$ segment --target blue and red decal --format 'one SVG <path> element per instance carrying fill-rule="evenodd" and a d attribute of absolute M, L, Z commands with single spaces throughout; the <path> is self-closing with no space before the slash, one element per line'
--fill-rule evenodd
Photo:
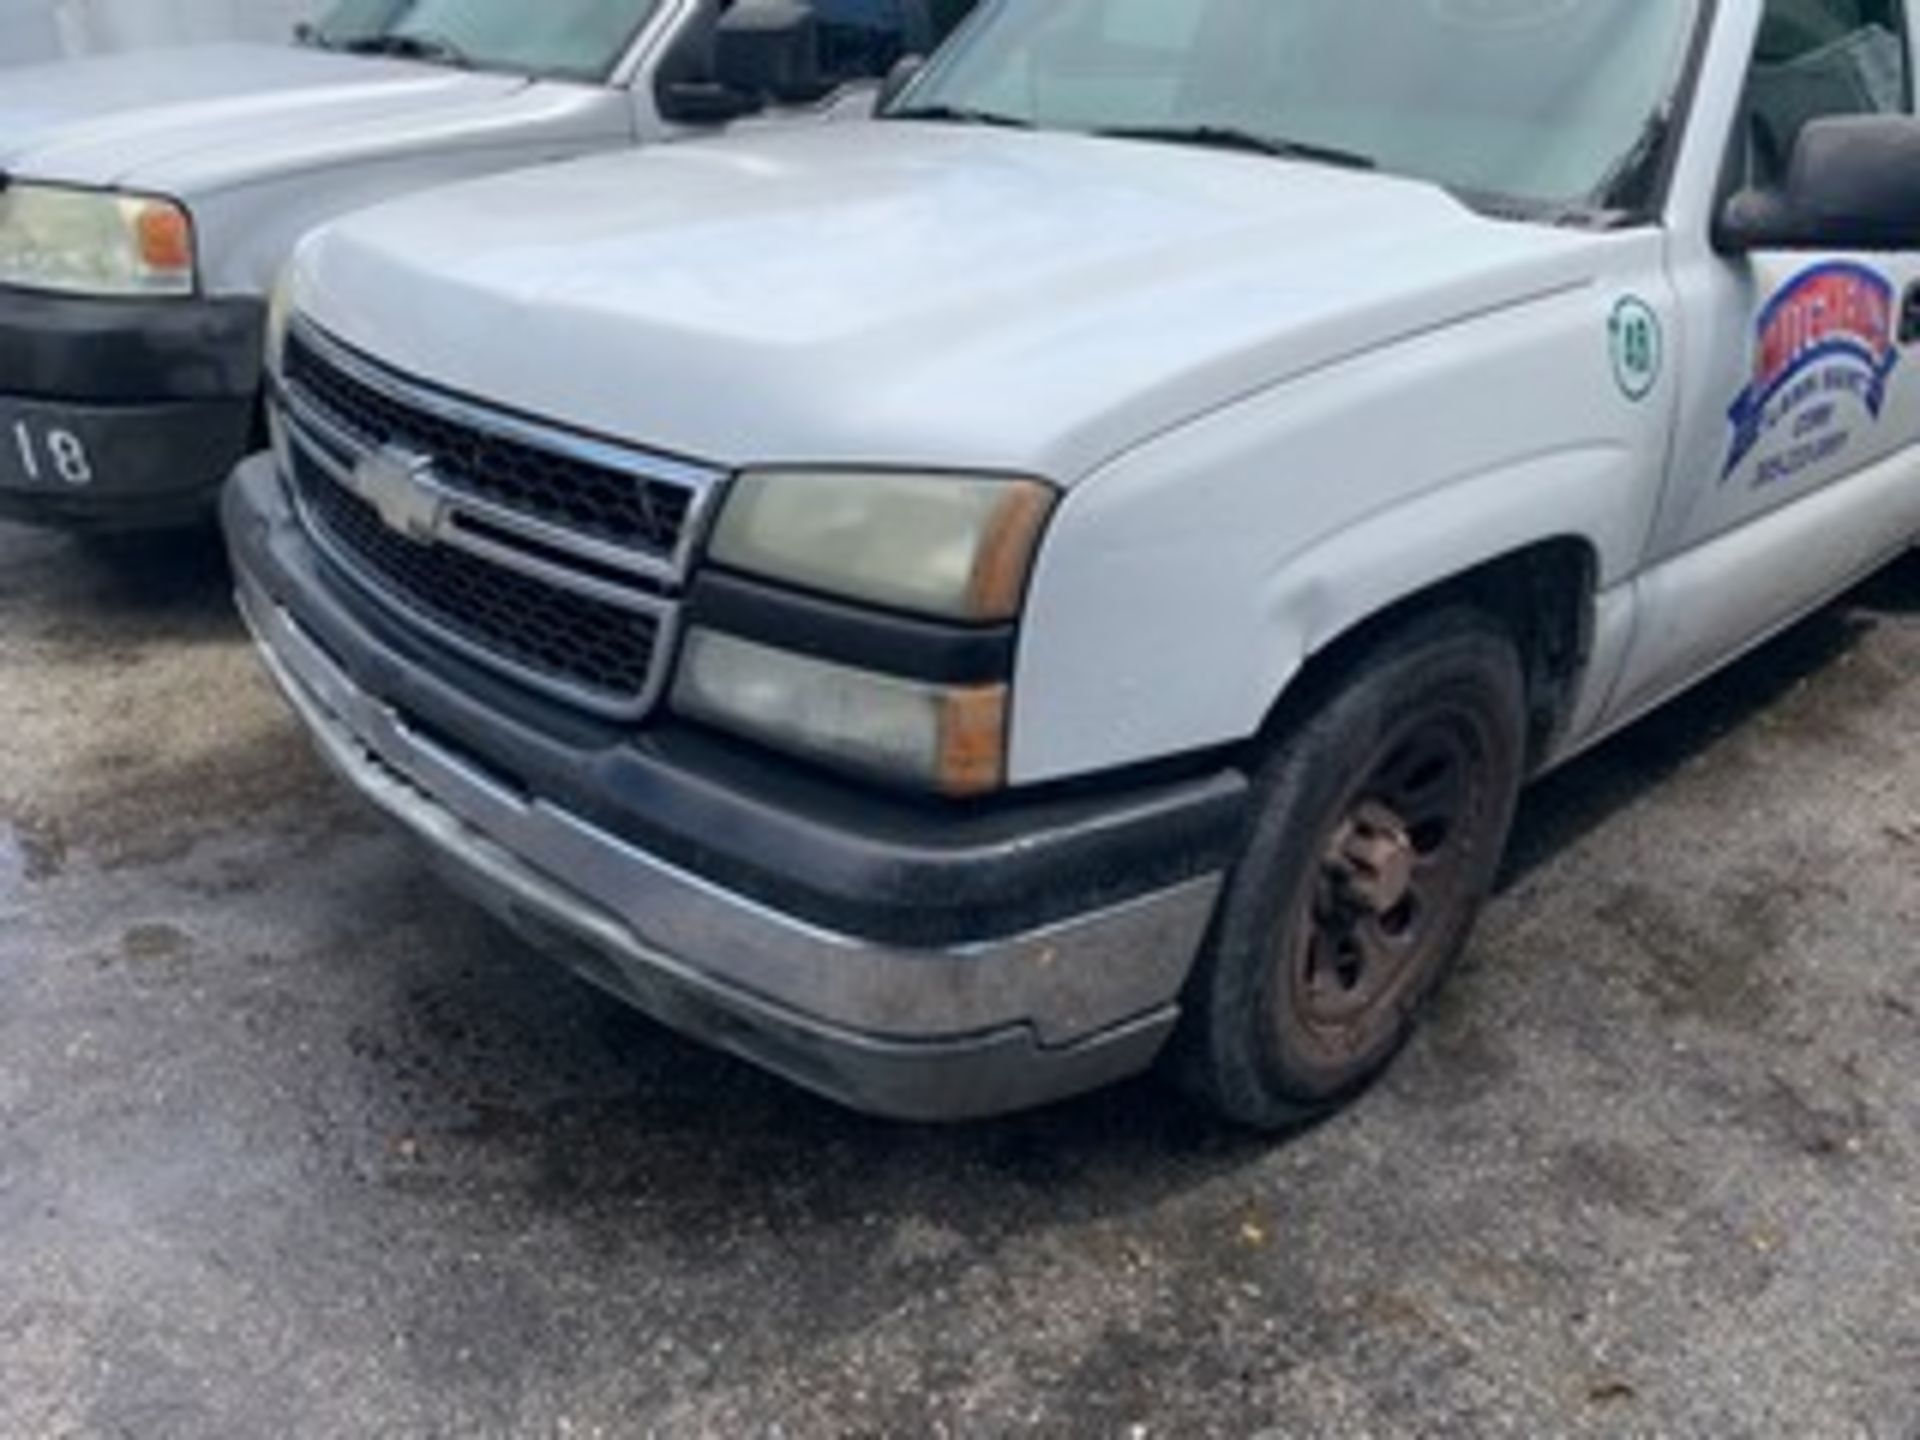
<path fill-rule="evenodd" d="M 1879 421 L 1899 354 L 1894 338 L 1895 292 L 1889 281 L 1875 270 L 1850 262 L 1832 262 L 1809 268 L 1784 285 L 1759 316 L 1754 378 L 1729 411 L 1734 435 L 1724 474 L 1729 477 L 1784 424 L 1814 402 L 1824 400 L 1829 421 L 1834 400 L 1856 397 L 1872 421 Z M 1804 440 L 1800 425 L 1791 432 Z"/>

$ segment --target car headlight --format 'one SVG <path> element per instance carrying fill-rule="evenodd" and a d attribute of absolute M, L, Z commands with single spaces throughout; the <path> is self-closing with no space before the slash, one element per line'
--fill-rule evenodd
<path fill-rule="evenodd" d="M 714 561 L 732 569 L 852 600 L 962 623 L 1004 623 L 1018 614 L 1040 537 L 1058 494 L 1051 486 L 1025 479 L 863 471 L 748 472 L 733 483 L 709 551 Z"/>
<path fill-rule="evenodd" d="M 67 294 L 111 297 L 192 295 L 195 286 L 193 222 L 182 205 L 162 198 L 16 183 L 0 189 L 0 285 Z"/>
<path fill-rule="evenodd" d="M 940 633 L 1001 645 L 1005 661 L 967 675 L 967 683 L 944 683 L 900 674 L 881 661 L 869 667 L 843 647 L 826 659 L 780 625 L 761 635 L 699 625 L 688 634 L 676 680 L 673 705 L 681 714 L 817 762 L 912 788 L 956 798 L 984 795 L 1006 785 L 1012 646 L 1010 624 L 1021 612 L 1040 540 L 1059 494 L 1052 486 L 1029 479 L 908 472 L 768 471 L 747 473 L 732 483 L 708 551 L 713 564 L 760 581 L 799 588 L 858 607 L 905 613 L 908 619 L 861 622 L 901 626 L 934 642 Z M 761 603 L 780 606 L 779 589 L 766 589 Z"/>
<path fill-rule="evenodd" d="M 979 796 L 1004 786 L 1008 687 L 1003 684 L 949 687 L 841 665 L 710 630 L 694 628 L 686 638 L 673 701 L 679 713 L 838 768 L 956 798 Z"/>

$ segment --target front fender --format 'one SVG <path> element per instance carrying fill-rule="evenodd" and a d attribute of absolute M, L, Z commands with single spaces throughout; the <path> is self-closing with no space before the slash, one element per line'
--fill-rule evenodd
<path fill-rule="evenodd" d="M 1042 552 L 1031 594 L 1017 671 L 1011 768 L 1017 783 L 1036 783 L 1187 754 L 1253 737 L 1309 659 L 1373 615 L 1486 562 L 1544 540 L 1581 539 L 1596 553 L 1603 589 L 1633 574 L 1660 494 L 1674 385 L 1635 403 L 1614 382 L 1605 326 L 1619 291 L 1599 284 L 1438 332 L 1226 407 L 1126 454 L 1069 492 Z"/>

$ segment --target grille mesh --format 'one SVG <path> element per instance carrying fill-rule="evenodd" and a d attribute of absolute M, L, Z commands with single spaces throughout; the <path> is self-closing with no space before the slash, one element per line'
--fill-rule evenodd
<path fill-rule="evenodd" d="M 646 695 L 660 633 L 659 620 L 549 584 L 452 547 L 419 545 L 388 528 L 369 504 L 337 485 L 303 454 L 296 462 L 296 478 L 308 513 L 331 542 L 395 598 L 447 632 L 490 655 L 618 706 L 632 705 Z"/>
<path fill-rule="evenodd" d="M 673 556 L 689 521 L 693 500 L 690 490 L 524 443 L 446 418 L 388 395 L 327 361 L 296 332 L 288 338 L 285 377 L 328 415 L 376 447 L 392 443 L 434 457 L 438 478 L 450 488 L 587 537 L 664 558 Z"/>

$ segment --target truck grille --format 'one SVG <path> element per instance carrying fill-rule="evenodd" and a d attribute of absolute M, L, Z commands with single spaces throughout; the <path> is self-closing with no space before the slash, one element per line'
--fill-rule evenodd
<path fill-rule="evenodd" d="M 633 472 L 515 438 L 406 401 L 322 359 L 308 337 L 297 332 L 289 337 L 284 367 L 286 382 L 371 447 L 397 444 L 435 457 L 442 482 L 452 489 L 585 536 L 664 558 L 677 554 L 696 494 L 681 485 L 649 480 Z"/>
<path fill-rule="evenodd" d="M 374 508 L 333 481 L 309 458 L 295 457 L 298 487 L 308 518 L 338 550 L 353 558 L 352 569 L 432 626 L 519 669 L 557 678 L 616 705 L 646 693 L 662 625 L 657 617 L 618 608 L 506 570 L 456 548 L 415 544 L 388 528 Z"/>
<path fill-rule="evenodd" d="M 606 718 L 637 719 L 652 709 L 665 680 L 692 540 L 720 477 L 715 473 L 488 410 L 397 376 L 302 325 L 290 336 L 276 416 L 285 428 L 281 457 L 308 534 L 348 580 L 420 637 L 544 693 Z"/>

